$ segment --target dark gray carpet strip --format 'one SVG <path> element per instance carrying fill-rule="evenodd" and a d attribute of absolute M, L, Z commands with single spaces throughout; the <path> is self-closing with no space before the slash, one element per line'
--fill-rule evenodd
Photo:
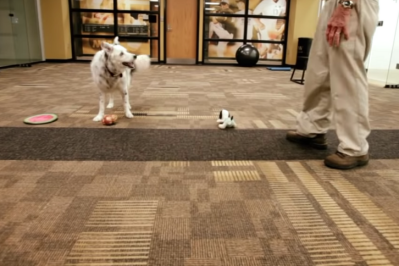
<path fill-rule="evenodd" d="M 335 132 L 329 132 L 328 136 L 330 147 L 328 151 L 319 151 L 287 142 L 285 138 L 286 130 L 196 130 L 190 129 L 186 130 L 150 129 L 128 129 L 106 128 L 101 129 L 77 128 L 13 128 L 1 127 L 0 132 L 0 160 L 72 160 L 115 161 L 183 161 L 228 160 L 298 160 L 321 159 L 336 149 L 338 142 Z M 371 159 L 399 159 L 399 130 L 375 130 L 369 137 Z"/>

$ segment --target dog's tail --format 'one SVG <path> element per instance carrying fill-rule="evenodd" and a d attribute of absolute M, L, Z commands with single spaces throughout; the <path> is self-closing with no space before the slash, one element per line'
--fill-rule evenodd
<path fill-rule="evenodd" d="M 113 45 L 119 45 L 120 44 L 119 41 L 119 37 L 117 36 L 114 38 Z"/>
<path fill-rule="evenodd" d="M 149 56 L 147 55 L 137 55 L 137 59 L 136 57 L 135 62 L 136 71 L 143 71 L 149 69 L 151 65 L 151 60 Z"/>

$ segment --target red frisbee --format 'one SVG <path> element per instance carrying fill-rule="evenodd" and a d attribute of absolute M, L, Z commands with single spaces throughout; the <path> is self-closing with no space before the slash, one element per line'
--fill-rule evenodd
<path fill-rule="evenodd" d="M 39 114 L 37 115 L 31 116 L 25 119 L 24 122 L 24 123 L 29 124 L 33 124 L 33 125 L 50 123 L 56 121 L 58 118 L 58 116 L 54 114 Z"/>

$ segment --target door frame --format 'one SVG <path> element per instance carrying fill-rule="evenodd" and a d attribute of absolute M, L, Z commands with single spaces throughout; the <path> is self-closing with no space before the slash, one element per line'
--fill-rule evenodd
<path fill-rule="evenodd" d="M 42 60 L 45 61 L 46 61 L 45 52 L 43 29 L 42 19 L 41 6 L 41 2 L 40 0 L 36 0 L 36 4 L 37 10 L 38 20 L 39 28 L 40 38 L 42 54 Z"/>
<path fill-rule="evenodd" d="M 167 11 L 168 0 L 164 0 L 164 43 L 163 47 L 164 51 L 164 62 L 162 63 L 168 64 L 167 59 Z M 196 31 L 196 52 L 195 65 L 197 65 L 201 62 L 198 60 L 199 52 L 199 40 L 200 12 L 200 1 L 202 0 L 196 0 L 197 2 L 197 19 L 196 26 L 197 30 Z M 176 64 L 174 63 L 168 63 L 171 64 Z M 186 65 L 190 65 L 192 64 L 188 64 Z"/>

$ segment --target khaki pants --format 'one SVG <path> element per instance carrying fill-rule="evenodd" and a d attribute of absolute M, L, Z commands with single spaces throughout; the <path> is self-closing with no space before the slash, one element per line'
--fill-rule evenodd
<path fill-rule="evenodd" d="M 309 136 L 313 134 L 324 133 L 328 131 L 333 115 L 335 122 L 335 127 L 339 142 L 338 151 L 351 156 L 360 156 L 368 153 L 369 146 L 366 139 L 370 133 L 368 98 L 368 83 L 364 63 L 369 53 L 372 40 L 378 21 L 379 4 L 377 0 L 358 0 L 355 8 L 351 12 L 351 16 L 348 27 L 349 35 L 349 41 L 343 38 L 339 47 L 330 47 L 326 39 L 326 32 L 328 21 L 338 4 L 336 0 L 327 0 L 319 20 L 309 57 L 304 90 L 304 101 L 303 108 L 298 117 L 298 123 L 297 132 L 302 135 Z"/>

